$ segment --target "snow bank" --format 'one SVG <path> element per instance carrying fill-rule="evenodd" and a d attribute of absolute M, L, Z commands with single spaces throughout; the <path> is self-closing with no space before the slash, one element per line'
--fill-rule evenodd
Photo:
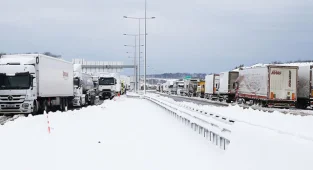
<path fill-rule="evenodd" d="M 219 114 L 237 121 L 231 126 L 230 144 L 223 158 L 224 161 L 218 169 L 223 169 L 227 170 L 231 169 L 258 170 L 271 169 L 275 170 L 279 169 L 290 170 L 304 169 L 309 170 L 313 169 L 313 165 L 311 164 L 310 160 L 313 155 L 313 135 L 312 131 L 313 127 L 313 117 L 309 116 L 304 117 L 300 116 L 284 115 L 278 112 L 270 113 L 248 109 L 244 109 L 238 106 L 223 107 L 207 106 L 200 106 L 193 103 L 185 102 L 176 102 L 170 98 L 154 95 L 154 97 L 177 104 L 178 103 L 201 109 L 211 113 Z"/>
<path fill-rule="evenodd" d="M 225 107 L 218 107 L 211 105 L 199 105 L 194 103 L 188 102 L 177 102 L 172 99 L 167 97 L 158 96 L 163 100 L 169 101 L 173 103 L 182 103 L 185 105 L 203 110 L 209 113 L 213 113 L 221 115 L 234 120 L 237 122 L 242 122 L 248 124 L 252 126 L 257 126 L 266 128 L 296 136 L 302 138 L 309 139 L 313 141 L 313 131 L 312 133 L 313 125 L 313 116 L 305 116 L 293 115 L 287 114 L 287 115 L 280 113 L 282 112 L 275 111 L 271 113 L 250 109 L 252 108 L 245 109 L 237 105 L 233 106 Z"/>

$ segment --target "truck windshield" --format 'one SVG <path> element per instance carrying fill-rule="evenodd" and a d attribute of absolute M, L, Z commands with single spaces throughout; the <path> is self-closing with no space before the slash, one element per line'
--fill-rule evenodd
<path fill-rule="evenodd" d="M 30 75 L 23 75 L 7 76 L 3 74 L 0 74 L 0 89 L 29 89 L 30 87 Z"/>
<path fill-rule="evenodd" d="M 100 78 L 99 81 L 99 85 L 114 85 L 114 78 Z"/>
<path fill-rule="evenodd" d="M 169 88 L 173 88 L 173 85 L 169 85 Z"/>

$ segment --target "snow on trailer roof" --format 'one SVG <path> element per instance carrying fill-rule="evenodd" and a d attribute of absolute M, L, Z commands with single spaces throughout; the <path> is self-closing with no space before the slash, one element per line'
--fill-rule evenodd
<path fill-rule="evenodd" d="M 3 65 L 12 64 L 14 63 L 23 65 L 26 64 L 34 63 L 35 62 L 35 58 L 1 58 L 0 60 L 0 64 Z"/>
<path fill-rule="evenodd" d="M 63 59 L 53 57 L 42 54 L 10 54 L 8 55 L 3 55 L 2 54 L 1 59 L 6 58 L 20 58 L 18 59 L 25 58 L 30 58 L 30 57 L 34 58 L 39 56 L 40 57 L 45 57 L 50 58 L 54 60 L 58 60 L 64 62 L 71 63 L 72 65 L 72 62 L 67 61 Z"/>

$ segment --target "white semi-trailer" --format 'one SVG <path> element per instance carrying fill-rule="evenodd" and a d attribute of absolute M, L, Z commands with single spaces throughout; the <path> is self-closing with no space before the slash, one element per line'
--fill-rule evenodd
<path fill-rule="evenodd" d="M 269 65 L 267 66 L 257 67 L 253 68 L 249 68 L 239 71 L 239 76 L 237 80 L 236 80 L 238 88 L 237 91 L 237 98 L 239 103 L 244 102 L 249 102 L 249 104 L 258 104 L 262 106 L 273 107 L 289 107 L 294 106 L 297 100 L 297 88 L 298 66 L 285 66 Z"/>
<path fill-rule="evenodd" d="M 209 75 L 206 75 L 205 78 L 205 98 L 212 100 L 213 99 L 217 99 L 218 97 L 218 93 L 219 89 L 220 79 L 219 74 L 213 74 Z"/>
<path fill-rule="evenodd" d="M 73 65 L 74 69 L 74 93 L 73 106 L 78 106 L 78 107 L 86 105 L 91 105 L 95 104 L 97 90 L 94 85 L 93 79 L 91 75 L 82 72 L 82 65 L 78 64 L 75 64 Z"/>
<path fill-rule="evenodd" d="M 224 101 L 224 100 L 228 103 L 234 101 L 236 92 L 236 81 L 239 75 L 239 72 L 235 71 L 231 71 L 227 72 L 223 72 L 219 74 L 219 87 L 218 92 L 220 100 L 220 101 Z"/>
<path fill-rule="evenodd" d="M 308 65 L 304 66 L 299 66 L 298 75 L 298 89 L 297 102 L 296 106 L 297 108 L 301 108 L 303 109 L 308 107 L 309 106 L 313 107 L 313 90 L 312 85 L 313 87 L 312 79 L 313 81 L 313 76 L 312 71 L 313 65 Z"/>
<path fill-rule="evenodd" d="M 33 113 L 31 114 L 43 113 L 44 109 L 47 112 L 52 109 L 59 109 L 63 111 L 67 110 L 69 104 L 73 98 L 73 63 L 40 54 L 17 54 L 15 55 L 3 55 L 0 59 L 0 114 L 26 114 Z"/>

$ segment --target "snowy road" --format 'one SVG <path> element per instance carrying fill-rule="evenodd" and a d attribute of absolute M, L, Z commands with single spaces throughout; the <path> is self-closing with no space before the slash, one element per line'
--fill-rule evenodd
<path fill-rule="evenodd" d="M 64 113 L 55 113 L 49 114 L 49 118 L 52 130 L 51 134 L 47 134 L 47 117 L 44 115 L 32 117 L 21 118 L 13 122 L 9 122 L 0 127 L 0 132 L 1 136 L 0 145 L 9 147 L 3 147 L 0 154 L 1 168 L 6 169 L 28 169 L 32 170 L 53 169 L 73 169 L 77 170 L 84 169 L 98 169 L 123 170 L 125 169 L 148 170 L 198 169 L 196 170 L 208 169 L 218 162 L 223 154 L 223 151 L 213 145 L 209 145 L 205 139 L 168 115 L 165 111 L 153 104 L 145 100 L 135 99 L 129 99 L 122 97 L 115 100 L 105 101 L 103 105 L 90 107 L 79 110 L 71 111 Z"/>

